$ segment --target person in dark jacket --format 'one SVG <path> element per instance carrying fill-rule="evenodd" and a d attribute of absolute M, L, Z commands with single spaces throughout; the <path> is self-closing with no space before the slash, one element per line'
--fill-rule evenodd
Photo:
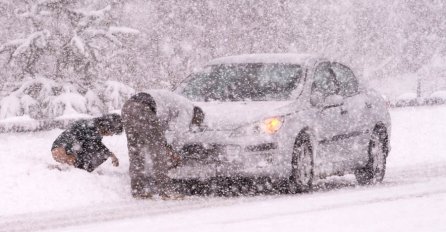
<path fill-rule="evenodd" d="M 163 90 L 150 90 L 152 91 L 138 93 L 130 98 L 124 105 L 122 111 L 122 116 L 126 134 L 129 153 L 129 159 L 130 163 L 129 170 L 131 181 L 131 191 L 133 197 L 143 199 L 152 197 L 152 193 L 156 189 L 159 195 L 164 199 L 175 199 L 182 198 L 181 194 L 176 193 L 170 179 L 167 174 L 169 169 L 177 165 L 181 162 L 181 156 L 175 151 L 183 145 L 177 143 L 184 134 L 190 128 L 193 112 L 193 106 L 190 101 L 179 95 Z M 156 186 L 150 186 L 147 177 L 153 178 Z M 152 168 L 150 171 L 146 166 L 147 162 L 146 159 L 152 163 Z M 167 131 L 172 132 L 169 137 L 165 135 Z"/>
<path fill-rule="evenodd" d="M 109 136 L 122 133 L 123 128 L 121 116 L 117 114 L 109 114 L 97 118 L 86 120 L 79 120 L 74 123 L 66 130 L 60 134 L 54 142 L 51 149 L 52 155 L 56 162 L 70 165 L 80 169 L 83 169 L 89 172 L 93 171 L 110 157 L 114 166 L 118 166 L 119 162 L 117 158 L 102 142 L 102 136 Z"/>

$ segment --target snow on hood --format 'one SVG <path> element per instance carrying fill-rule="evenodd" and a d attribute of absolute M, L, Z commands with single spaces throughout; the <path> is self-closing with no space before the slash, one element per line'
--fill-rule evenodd
<path fill-rule="evenodd" d="M 266 117 L 270 116 L 279 115 L 282 110 L 278 110 L 288 105 L 292 102 L 290 101 L 257 101 L 253 102 L 194 102 L 194 104 L 200 107 L 205 112 L 205 123 L 210 129 L 223 130 L 230 130 L 261 120 Z"/>

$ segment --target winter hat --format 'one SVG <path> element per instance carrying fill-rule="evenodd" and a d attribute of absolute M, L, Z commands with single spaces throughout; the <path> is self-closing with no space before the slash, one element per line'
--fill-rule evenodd
<path fill-rule="evenodd" d="M 100 131 L 104 133 L 118 134 L 122 133 L 123 129 L 123 125 L 122 120 L 120 115 L 115 113 L 104 115 L 102 116 L 94 119 L 94 122 L 96 126 L 99 130 Z"/>
<path fill-rule="evenodd" d="M 134 95 L 129 99 L 132 101 L 136 102 L 141 103 L 149 107 L 152 112 L 156 113 L 156 103 L 153 98 L 150 94 L 143 92 L 141 92 Z"/>

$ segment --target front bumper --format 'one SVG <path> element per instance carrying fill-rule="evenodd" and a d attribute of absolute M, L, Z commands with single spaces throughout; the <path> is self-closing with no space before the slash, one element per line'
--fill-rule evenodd
<path fill-rule="evenodd" d="M 224 133 L 218 133 L 214 132 L 214 134 L 210 133 L 190 136 L 188 140 L 184 142 L 180 152 L 183 157 L 183 163 L 178 167 L 169 171 L 169 177 L 176 179 L 197 179 L 204 180 L 216 177 L 257 177 L 266 176 L 271 177 L 280 176 L 284 171 L 280 164 L 284 163 L 281 156 L 281 144 L 273 137 L 269 136 L 261 137 L 244 137 L 232 138 Z"/>

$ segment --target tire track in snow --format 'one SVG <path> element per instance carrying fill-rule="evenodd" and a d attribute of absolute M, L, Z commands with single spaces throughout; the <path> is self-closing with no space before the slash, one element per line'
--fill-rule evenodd
<path fill-rule="evenodd" d="M 273 218 L 303 214 L 340 209 L 345 208 L 365 205 L 372 204 L 376 204 L 396 201 L 403 200 L 408 200 L 414 198 L 426 197 L 430 196 L 439 195 L 446 195 L 446 188 L 441 190 L 431 191 L 427 191 L 418 193 L 408 194 L 399 195 L 391 197 L 381 197 L 365 200 L 354 201 L 346 203 L 333 204 L 321 205 L 311 209 L 299 209 L 295 211 L 280 213 L 266 214 L 261 216 L 248 218 L 243 218 L 242 222 L 252 221 L 256 221 L 269 220 Z M 231 224 L 240 223 L 241 220 L 229 220 L 220 222 L 220 224 Z"/>
<path fill-rule="evenodd" d="M 32 231 L 54 229 L 83 224 L 87 224 L 99 222 L 104 222 L 123 219 L 150 216 L 173 213 L 210 207 L 229 206 L 235 204 L 259 200 L 258 198 L 266 199 L 272 196 L 262 196 L 264 197 L 242 198 L 211 198 L 207 197 L 199 198 L 174 201 L 150 200 L 136 200 L 129 202 L 120 202 L 113 204 L 103 205 L 99 205 L 61 211 L 54 211 L 40 212 L 25 214 L 14 215 L 0 218 L 0 232 Z"/>

